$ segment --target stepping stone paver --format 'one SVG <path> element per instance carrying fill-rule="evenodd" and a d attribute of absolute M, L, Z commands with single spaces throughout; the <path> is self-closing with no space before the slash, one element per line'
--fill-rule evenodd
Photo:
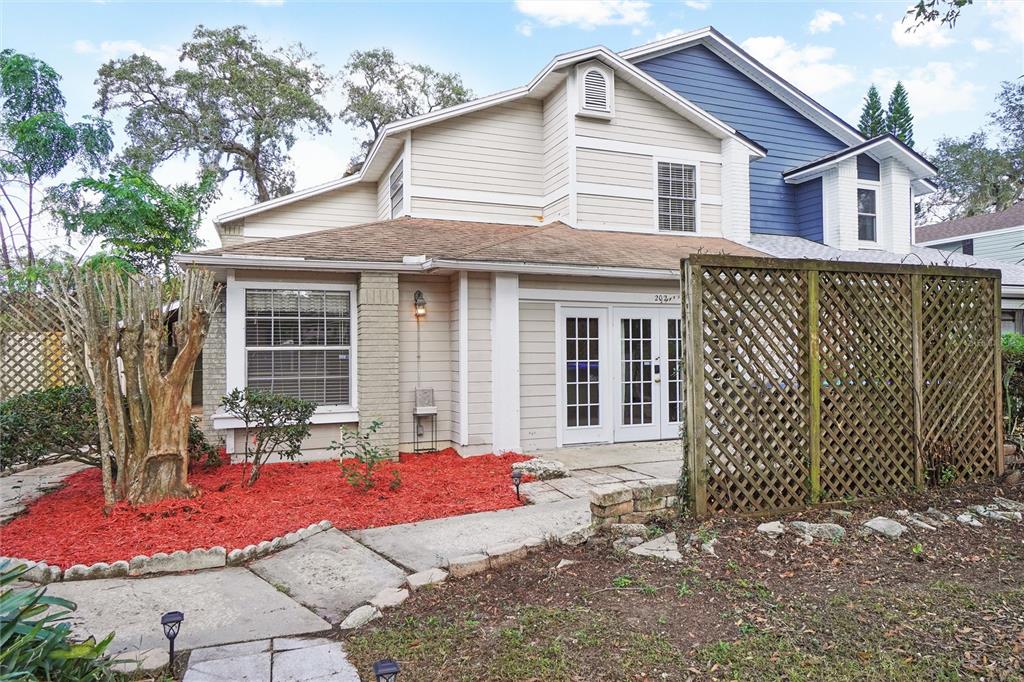
<path fill-rule="evenodd" d="M 596 473 L 604 474 L 612 477 L 620 481 L 633 481 L 651 478 L 651 476 L 621 467 L 603 467 L 594 469 Z"/>
<path fill-rule="evenodd" d="M 79 606 L 72 616 L 74 635 L 84 638 L 91 635 L 101 639 L 111 632 L 117 633 L 110 649 L 111 654 L 150 649 L 166 649 L 167 643 L 159 623 L 160 614 L 174 610 L 184 611 L 185 619 L 176 643 L 179 650 L 253 640 L 328 631 L 330 624 L 244 568 L 226 568 L 190 574 L 174 574 L 142 579 L 123 578 L 54 583 L 48 587 L 48 594 L 73 601 Z"/>
<path fill-rule="evenodd" d="M 347 658 L 341 643 L 328 640 L 320 640 L 320 644 L 299 649 L 289 650 L 273 653 L 273 682 L 360 682 L 358 671 Z"/>
<path fill-rule="evenodd" d="M 183 682 L 271 682 L 272 654 L 268 651 L 263 653 L 243 655 L 208 660 L 196 663 L 190 662 L 183 678 Z"/>
<path fill-rule="evenodd" d="M 402 586 L 407 573 L 335 528 L 316 535 L 294 546 L 255 562 L 250 566 L 251 570 L 272 585 L 279 586 L 291 597 L 333 623 L 339 623 L 355 606 L 364 603 L 385 588 Z"/>
<path fill-rule="evenodd" d="M 588 469 L 573 471 L 572 476 L 581 480 L 591 485 L 600 485 L 616 483 L 620 480 L 611 476 Z"/>
<path fill-rule="evenodd" d="M 581 524 L 590 523 L 589 502 L 585 499 L 567 499 L 559 502 L 523 506 L 511 509 L 477 513 L 460 516 L 351 532 L 352 537 L 378 553 L 414 571 L 421 571 L 444 565 L 454 557 L 483 552 L 490 546 L 507 542 L 520 542 L 529 537 L 543 538 L 560 536 Z"/>
<path fill-rule="evenodd" d="M 642 556 L 648 556 L 662 559 L 674 563 L 682 562 L 682 556 L 678 549 L 675 533 L 670 533 L 628 550 L 630 553 Z"/>
<path fill-rule="evenodd" d="M 564 501 L 571 498 L 560 491 L 552 487 L 548 481 L 537 481 L 523 484 L 520 487 L 520 494 L 523 499 L 535 505 Z"/>
<path fill-rule="evenodd" d="M 568 477 L 570 478 L 557 479 L 546 481 L 552 488 L 570 497 L 575 498 L 586 497 L 593 486 L 585 481 L 575 477 Z"/>

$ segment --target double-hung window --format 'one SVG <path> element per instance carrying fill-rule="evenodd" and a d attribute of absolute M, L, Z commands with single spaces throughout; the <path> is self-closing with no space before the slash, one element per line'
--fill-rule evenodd
<path fill-rule="evenodd" d="M 403 163 L 401 159 L 392 171 L 389 179 L 391 210 L 391 218 L 399 217 L 402 213 L 403 205 L 403 194 L 404 190 L 403 183 Z"/>
<path fill-rule="evenodd" d="M 858 239 L 861 241 L 873 242 L 877 241 L 877 222 L 876 193 L 875 189 L 857 188 L 857 195 L 858 229 Z"/>
<path fill-rule="evenodd" d="M 697 183 L 695 166 L 681 163 L 657 162 L 658 229 L 664 231 L 696 232 L 696 211 Z"/>
<path fill-rule="evenodd" d="M 351 350 L 352 303 L 350 291 L 292 289 L 246 289 L 245 296 L 246 383 L 250 387 L 310 400 L 320 405 L 351 405 L 352 375 Z"/>

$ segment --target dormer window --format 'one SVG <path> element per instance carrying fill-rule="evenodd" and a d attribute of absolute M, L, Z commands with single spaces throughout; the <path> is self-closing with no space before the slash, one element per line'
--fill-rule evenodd
<path fill-rule="evenodd" d="M 610 118 L 613 113 L 614 105 L 614 82 L 612 72 L 602 65 L 593 63 L 582 65 L 577 72 L 580 85 L 580 99 L 579 114 L 606 118 Z"/>

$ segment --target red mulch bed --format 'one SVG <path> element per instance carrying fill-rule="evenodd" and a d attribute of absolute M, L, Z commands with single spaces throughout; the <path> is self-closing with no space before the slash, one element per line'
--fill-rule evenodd
<path fill-rule="evenodd" d="M 339 529 L 368 528 L 520 506 L 510 480 L 511 463 L 530 459 L 516 454 L 461 457 L 452 449 L 430 454 L 402 455 L 399 463 L 383 464 L 375 475 L 376 487 L 365 493 L 346 482 L 337 461 L 265 464 L 259 480 L 252 489 L 241 487 L 241 464 L 192 470 L 189 481 L 202 492 L 193 499 L 171 499 L 138 507 L 119 503 L 109 516 L 104 516 L 100 471 L 94 468 L 71 475 L 63 488 L 43 496 L 30 505 L 26 513 L 0 528 L 0 554 L 36 560 L 65 568 L 71 565 L 126 560 L 136 555 L 215 546 L 233 549 L 273 538 L 327 518 Z M 392 469 L 400 473 L 401 487 L 391 491 Z"/>

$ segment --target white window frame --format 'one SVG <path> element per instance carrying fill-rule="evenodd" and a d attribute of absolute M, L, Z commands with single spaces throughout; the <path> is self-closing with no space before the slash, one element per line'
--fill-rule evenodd
<path fill-rule="evenodd" d="M 350 365 L 349 370 L 350 392 L 350 405 L 318 405 L 310 421 L 315 424 L 334 424 L 358 422 L 358 323 L 357 286 L 353 284 L 306 281 L 292 281 L 238 280 L 233 273 L 228 275 L 225 291 L 225 364 L 226 392 L 244 388 L 247 383 L 247 357 L 245 337 L 246 310 L 245 305 L 246 291 L 250 289 L 344 291 L 349 292 L 351 312 L 350 331 Z M 243 422 L 233 416 L 222 413 L 213 416 L 214 428 L 221 429 L 243 427 Z"/>
<path fill-rule="evenodd" d="M 588 62 L 577 67 L 577 92 L 578 100 L 577 115 L 606 119 L 613 118 L 615 110 L 615 86 L 614 73 L 610 68 L 599 62 Z M 606 89 L 606 108 L 587 107 L 585 94 L 586 74 L 591 71 L 595 71 L 603 76 Z"/>
<path fill-rule="evenodd" d="M 881 233 L 882 221 L 880 199 L 880 194 L 881 183 L 878 181 L 858 180 L 856 184 L 856 191 L 865 190 L 873 191 L 875 196 L 875 240 L 865 240 L 860 238 L 859 217 L 861 214 L 859 210 L 859 196 L 855 195 L 854 204 L 857 218 L 856 225 L 856 238 L 860 246 L 870 248 L 877 248 L 881 241 Z M 910 218 L 913 219 L 913 213 Z"/>
<path fill-rule="evenodd" d="M 666 235 L 689 236 L 702 234 L 701 221 L 701 203 L 702 199 L 701 180 L 701 162 L 692 158 L 655 156 L 652 158 L 653 196 L 653 205 L 652 209 L 653 219 L 653 229 L 656 234 Z M 695 228 L 693 232 L 685 231 L 664 230 L 660 229 L 659 205 L 658 168 L 659 163 L 667 163 L 693 166 L 695 170 L 695 208 L 694 212 L 695 220 Z"/>
<path fill-rule="evenodd" d="M 407 170 L 404 163 L 405 155 L 403 154 L 390 169 L 385 177 L 386 179 L 388 190 L 387 194 L 388 198 L 388 213 L 389 219 L 395 219 L 407 213 L 406 206 L 407 180 Z M 402 175 L 401 184 L 401 201 L 399 202 L 397 216 L 395 212 L 394 194 L 392 187 L 392 176 L 396 170 L 401 170 Z"/>

